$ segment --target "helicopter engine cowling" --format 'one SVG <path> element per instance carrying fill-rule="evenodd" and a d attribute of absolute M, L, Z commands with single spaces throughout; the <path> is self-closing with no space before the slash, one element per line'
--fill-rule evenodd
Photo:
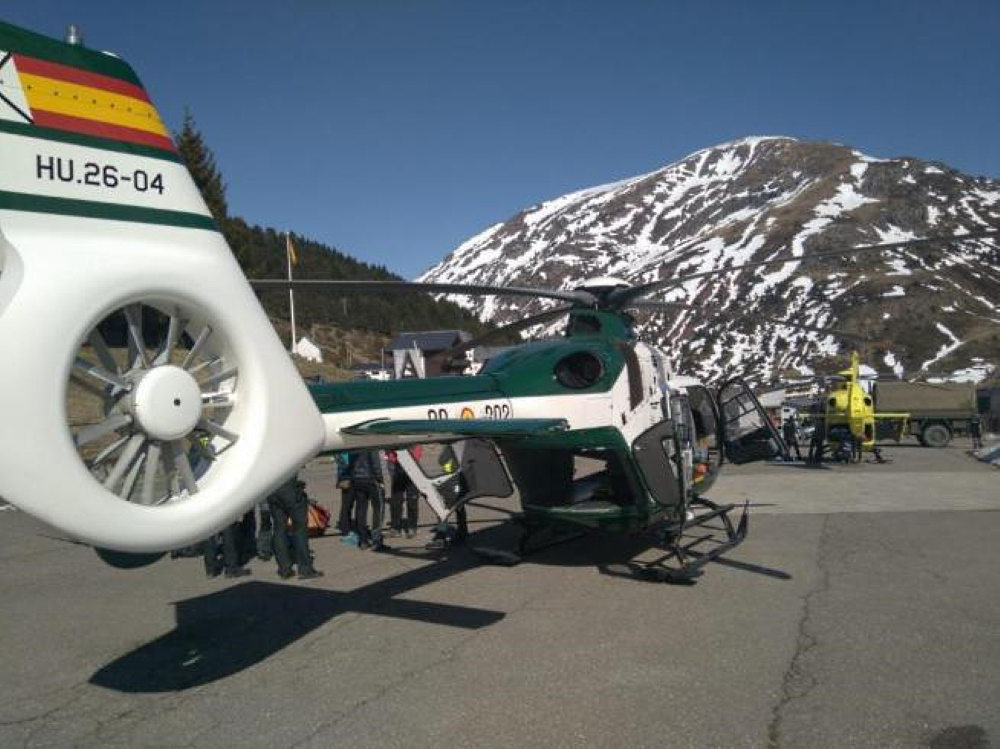
<path fill-rule="evenodd" d="M 106 549 L 134 553 L 160 552 L 194 543 L 231 522 L 318 452 L 324 435 L 320 414 L 219 232 L 211 230 L 0 209 L 0 383 L 0 412 L 4 421 L 0 441 L 0 497 L 78 540 Z M 68 393 L 80 389 L 94 401 L 82 419 Z M 125 337 L 114 346 L 108 330 L 116 320 Z"/>

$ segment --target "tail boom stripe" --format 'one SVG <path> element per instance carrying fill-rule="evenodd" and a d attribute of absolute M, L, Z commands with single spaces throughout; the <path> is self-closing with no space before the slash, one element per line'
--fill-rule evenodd
<path fill-rule="evenodd" d="M 33 113 L 36 125 L 75 133 L 148 146 L 173 152 L 177 151 L 171 139 L 163 135 L 105 122 L 51 112 L 33 109 Z"/>
<path fill-rule="evenodd" d="M 124 205 L 91 201 L 0 191 L 0 210 L 13 210 L 38 213 L 68 215 L 89 218 L 137 222 L 218 231 L 218 227 L 211 217 L 187 212 Z"/>

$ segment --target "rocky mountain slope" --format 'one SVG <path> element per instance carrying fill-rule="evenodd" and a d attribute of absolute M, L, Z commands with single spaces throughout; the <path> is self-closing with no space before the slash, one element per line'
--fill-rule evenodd
<path fill-rule="evenodd" d="M 1000 226 L 1000 181 L 968 176 L 940 164 L 909 158 L 877 159 L 841 145 L 768 137 L 744 139 L 700 151 L 654 172 L 545 201 L 469 239 L 420 279 L 572 289 L 586 278 L 608 275 L 639 283 L 787 255 L 789 263 L 691 280 L 655 298 L 697 305 L 700 310 L 637 315 L 642 337 L 668 351 L 676 368 L 711 379 L 738 372 L 760 381 L 833 367 L 851 347 L 860 347 L 875 368 L 912 376 L 934 372 L 981 377 L 1000 364 L 1000 242 L 990 238 L 903 252 L 809 260 L 813 252 L 929 236 L 942 236 Z M 452 298 L 492 323 L 511 322 L 546 304 L 518 298 Z M 865 343 L 776 324 L 764 317 L 858 333 Z M 557 332 L 559 324 L 530 332 L 537 336 Z"/>

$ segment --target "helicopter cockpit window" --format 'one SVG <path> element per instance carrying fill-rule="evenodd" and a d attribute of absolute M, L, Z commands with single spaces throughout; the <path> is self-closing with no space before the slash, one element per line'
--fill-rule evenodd
<path fill-rule="evenodd" d="M 555 365 L 554 375 L 559 383 L 570 389 L 585 389 L 597 383 L 604 373 L 604 366 L 602 360 L 592 352 L 586 351 L 578 351 L 563 358 Z"/>
<path fill-rule="evenodd" d="M 600 333 L 602 328 L 600 320 L 596 316 L 584 314 L 571 315 L 566 332 L 567 337 L 582 335 L 594 335 Z"/>

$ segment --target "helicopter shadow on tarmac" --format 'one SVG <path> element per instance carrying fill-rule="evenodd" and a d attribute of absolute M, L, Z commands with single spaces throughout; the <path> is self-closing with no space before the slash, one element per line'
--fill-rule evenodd
<path fill-rule="evenodd" d="M 346 592 L 288 584 L 249 582 L 205 595 L 176 602 L 176 628 L 122 656 L 97 671 L 89 680 L 92 684 L 128 693 L 157 693 L 187 690 L 236 674 L 268 658 L 344 612 L 376 614 L 469 629 L 482 628 L 504 619 L 504 612 L 400 599 L 395 596 L 478 566 L 475 560 L 457 554 L 440 562 Z"/>
<path fill-rule="evenodd" d="M 661 564 L 670 555 L 648 535 L 603 534 L 597 531 L 588 533 L 570 533 L 563 537 L 556 537 L 541 548 L 528 554 L 523 561 L 527 563 L 573 567 L 594 566 L 603 575 L 641 582 L 665 582 Z M 488 542 L 502 548 L 513 548 L 516 544 L 516 530 L 509 524 L 492 525 L 471 535 L 469 547 L 474 549 L 478 544 Z M 780 580 L 791 580 L 793 576 L 785 571 L 761 565 L 736 560 L 724 556 L 713 559 L 711 563 Z M 427 552 L 398 551 L 394 550 L 389 553 L 410 557 L 425 556 Z M 699 559 L 704 551 L 692 547 L 687 553 L 693 559 Z M 708 540 L 706 536 L 686 535 L 687 543 Z M 499 511 L 503 511 L 481 501 L 469 504 Z M 445 555 L 459 551 L 465 547 L 458 547 L 453 550 L 445 550 Z M 690 585 L 695 579 L 673 581 Z M 754 503 L 751 507 L 768 506 L 768 503 Z M 649 557 L 651 552 L 655 558 L 641 561 L 640 558 Z M 720 527 L 711 529 L 718 533 L 723 532 Z"/>
<path fill-rule="evenodd" d="M 492 524 L 473 531 L 465 545 L 438 552 L 406 548 L 389 548 L 385 554 L 410 559 L 436 559 L 435 563 L 347 592 L 288 584 L 253 581 L 177 602 L 175 629 L 112 661 L 93 674 L 89 683 L 128 693 L 164 693 L 194 688 L 231 676 L 265 660 L 345 612 L 376 614 L 475 630 L 502 621 L 505 612 L 400 599 L 396 596 L 478 567 L 483 563 L 469 549 L 482 541 L 504 546 L 517 536 L 509 524 Z M 633 559 L 658 547 L 647 537 L 591 533 L 529 554 L 525 561 L 542 565 L 595 566 L 601 574 L 641 581 L 655 579 L 641 573 Z M 720 557 L 712 563 L 785 580 L 792 578 L 782 571 Z"/>

